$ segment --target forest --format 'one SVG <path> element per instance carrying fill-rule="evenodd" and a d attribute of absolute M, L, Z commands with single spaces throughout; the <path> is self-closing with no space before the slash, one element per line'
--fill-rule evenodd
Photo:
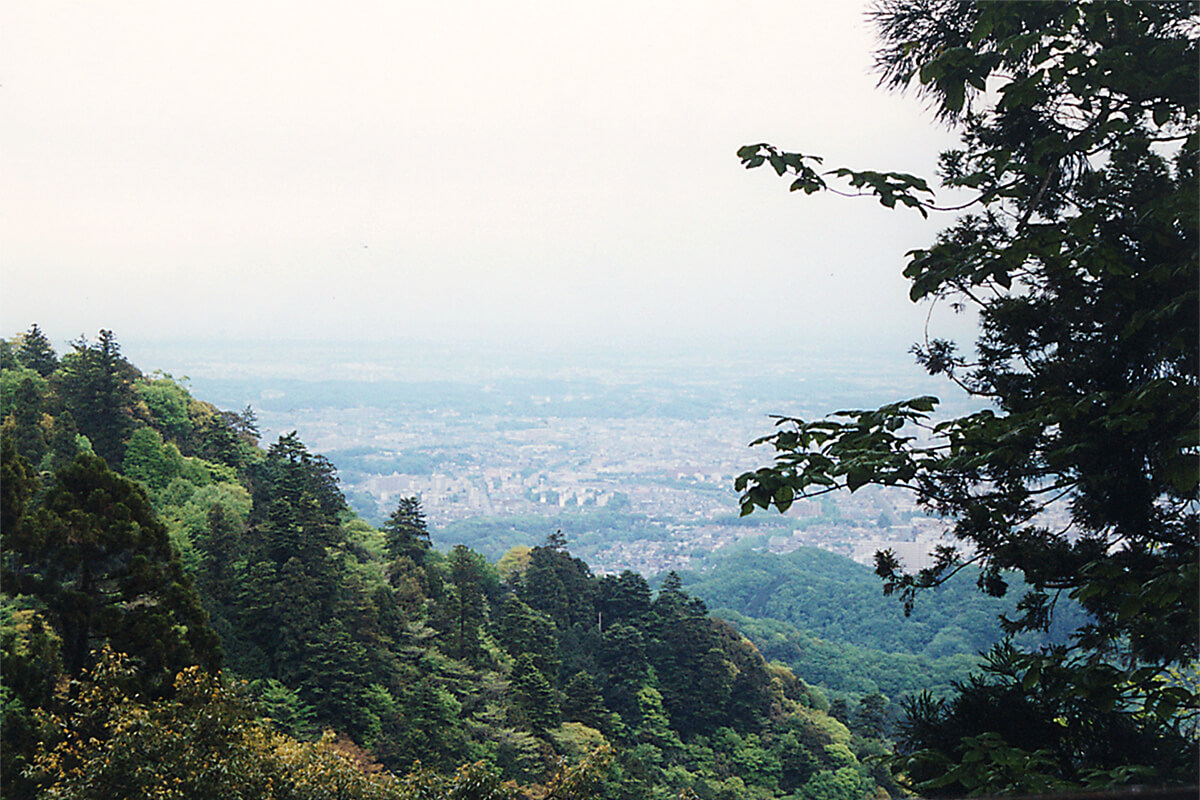
<path fill-rule="evenodd" d="M 879 693 L 890 701 L 884 707 L 894 716 L 900 716 L 899 700 L 926 690 L 939 697 L 950 696 L 954 683 L 965 681 L 980 664 L 979 655 L 1006 637 L 1001 617 L 1016 615 L 1020 576 L 1011 576 L 1017 590 L 1001 599 L 977 591 L 978 570 L 967 569 L 953 579 L 933 589 L 906 616 L 900 604 L 882 594 L 878 578 L 868 568 L 822 549 L 806 548 L 778 556 L 743 547 L 723 557 L 701 573 L 680 573 L 685 588 L 704 600 L 718 616 L 735 624 L 768 658 L 788 665 L 807 681 L 825 690 L 833 702 Z M 1069 641 L 1069 633 L 1085 623 L 1085 615 L 1071 601 L 1063 601 L 1049 630 L 1014 635 L 1014 644 L 1031 647 L 1062 645 Z"/>
<path fill-rule="evenodd" d="M 556 797 L 853 798 L 900 790 L 877 756 L 887 751 L 882 695 L 838 707 L 780 662 L 770 662 L 730 624 L 712 616 L 672 572 L 656 590 L 632 571 L 599 577 L 569 552 L 564 534 L 551 530 L 540 547 L 515 547 L 494 562 L 460 544 L 445 554 L 433 549 L 418 499 L 405 497 L 382 527 L 371 527 L 350 510 L 340 492 L 335 467 L 291 434 L 261 448 L 252 409 L 219 411 L 166 374 L 145 374 L 125 358 L 109 330 L 59 357 L 36 325 L 3 343 L 3 530 L 4 784 L 6 797 L 323 797 L 331 784 L 339 797 Z"/>

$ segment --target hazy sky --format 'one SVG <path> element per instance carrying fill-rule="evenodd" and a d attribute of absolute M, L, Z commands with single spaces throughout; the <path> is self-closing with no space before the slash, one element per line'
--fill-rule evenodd
<path fill-rule="evenodd" d="M 829 164 L 931 173 L 938 150 L 948 142 L 916 100 L 877 91 L 870 69 L 872 38 L 858 3 L 825 2 L 362 2 L 35 2 L 6 3 L 0 45 L 0 335 L 11 335 L 36 321 L 58 342 L 105 326 L 125 340 L 193 337 L 399 339 L 415 336 L 609 343 L 719 340 L 802 348 L 864 334 L 903 350 L 920 331 L 925 312 L 907 303 L 903 252 L 927 243 L 945 220 L 926 223 L 914 212 L 888 212 L 873 201 L 791 195 L 772 172 L 742 170 L 734 151 L 758 140 L 825 155 Z"/>

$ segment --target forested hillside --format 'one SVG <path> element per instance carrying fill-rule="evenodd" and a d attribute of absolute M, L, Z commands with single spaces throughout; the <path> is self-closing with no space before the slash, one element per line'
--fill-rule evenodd
<path fill-rule="evenodd" d="M 832 697 L 856 700 L 875 694 L 891 718 L 901 716 L 901 701 L 927 691 L 940 698 L 951 695 L 955 682 L 964 682 L 982 662 L 981 654 L 1006 637 L 1000 618 L 1016 616 L 1019 591 L 999 599 L 978 592 L 978 570 L 967 569 L 921 598 L 907 617 L 901 605 L 881 592 L 879 581 L 869 568 L 833 553 L 809 547 L 785 554 L 739 549 L 720 559 L 703 573 L 681 572 L 682 585 L 753 641 L 766 658 L 786 664 L 807 682 L 827 690 Z M 1077 606 L 1064 598 L 1050 631 L 1020 634 L 1016 641 L 1033 646 L 1062 644 L 1086 619 Z M 1018 576 L 1009 576 L 1018 590 L 1022 584 Z"/>
<path fill-rule="evenodd" d="M 555 797 L 854 798 L 898 791 L 891 778 L 870 756 L 884 751 L 880 726 L 850 729 L 830 716 L 825 698 L 781 664 L 771 664 L 730 625 L 712 617 L 672 573 L 655 594 L 639 574 L 596 577 L 553 530 L 540 547 L 512 549 L 495 563 L 461 545 L 445 555 L 431 548 L 419 500 L 404 498 L 382 528 L 371 527 L 347 508 L 333 465 L 291 434 L 261 448 L 252 409 L 222 412 L 167 375 L 144 373 L 124 358 L 112 332 L 77 342 L 60 358 L 36 326 L 0 344 L 3 415 L 3 782 L 6 797 Z"/>
<path fill-rule="evenodd" d="M 682 575 L 686 586 L 712 606 L 733 609 L 749 616 L 773 618 L 786 621 L 818 638 L 833 639 L 865 647 L 932 658 L 983 651 L 1005 636 L 999 617 L 1016 615 L 1020 584 L 1016 579 L 1013 593 L 999 599 L 980 594 L 976 582 L 979 570 L 967 569 L 920 598 L 908 616 L 900 604 L 882 594 L 879 581 L 871 569 L 836 554 L 814 548 L 803 548 L 784 555 L 741 551 L 723 559 L 702 575 Z M 1048 636 L 1029 637 L 1061 643 L 1084 620 L 1080 612 L 1065 601 Z"/>

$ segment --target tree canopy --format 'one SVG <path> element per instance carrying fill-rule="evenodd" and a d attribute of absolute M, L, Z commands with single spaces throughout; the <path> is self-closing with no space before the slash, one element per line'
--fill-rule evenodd
<path fill-rule="evenodd" d="M 213 796 L 455 798 L 796 798 L 853 797 L 896 786 L 885 770 L 864 760 L 882 748 L 881 729 L 861 736 L 826 714 L 824 697 L 781 664 L 768 664 L 754 646 L 685 592 L 678 576 L 668 576 L 657 596 L 640 574 L 597 577 L 556 532 L 541 547 L 517 549 L 502 566 L 459 544 L 447 554 L 432 548 L 419 498 L 405 498 L 379 530 L 347 508 L 334 465 L 291 433 L 259 448 L 252 412 L 220 412 L 162 373 L 144 374 L 120 358 L 114 337 L 102 333 L 117 391 L 92 398 L 78 388 L 106 383 L 97 352 L 68 354 L 44 377 L 20 361 L 20 348 L 0 339 L 0 380 L 6 396 L 0 435 L 0 718 L 4 733 L 0 772 L 5 797 Z M 91 438 L 74 433 L 72 417 L 84 418 L 114 459 L 110 463 L 90 452 Z"/>
<path fill-rule="evenodd" d="M 797 191 L 873 195 L 885 206 L 957 213 L 929 247 L 908 253 L 910 299 L 974 309 L 980 324 L 973 354 L 932 334 L 912 348 L 919 363 L 979 399 L 984 408 L 956 419 L 935 420 L 936 397 L 906 399 L 872 410 L 841 410 L 817 421 L 779 417 L 777 431 L 755 442 L 775 448 L 774 463 L 738 477 L 743 513 L 772 506 L 783 512 L 798 498 L 874 484 L 910 488 L 925 507 L 949 520 L 955 542 L 938 548 L 935 565 L 910 575 L 887 550 L 876 557 L 885 588 L 911 608 L 919 590 L 937 585 L 968 562 L 980 565 L 980 588 L 1002 596 L 1015 569 L 1030 587 L 1007 626 L 1013 632 L 1047 626 L 1057 597 L 1066 592 L 1091 615 L 1070 647 L 1006 655 L 995 674 L 1013 674 L 1026 692 L 1049 684 L 1085 698 L 1080 705 L 1046 704 L 1040 711 L 1062 720 L 1051 756 L 1025 755 L 1025 772 L 1008 783 L 961 768 L 971 751 L 988 764 L 1001 757 L 993 735 L 1018 752 L 1027 744 L 1012 732 L 998 733 L 976 712 L 952 744 L 925 735 L 958 712 L 931 704 L 913 711 L 908 768 L 929 789 L 1007 791 L 1127 780 L 1142 767 L 1161 780 L 1195 780 L 1195 775 L 1117 748 L 1081 747 L 1081 742 L 1126 736 L 1126 724 L 1178 747 L 1187 735 L 1194 750 L 1197 695 L 1170 675 L 1197 661 L 1200 427 L 1197 177 L 1200 8 L 1196 4 L 1119 2 L 971 3 L 946 0 L 881 0 L 869 14 L 880 37 L 875 66 L 888 89 L 915 88 L 939 120 L 959 133 L 961 145 L 940 156 L 940 185 L 971 195 L 954 209 L 938 205 L 927 181 L 905 173 L 821 168 L 822 159 L 760 143 L 738 150 L 747 168 L 768 164 Z M 988 691 L 973 683 L 961 695 L 977 701 Z"/>

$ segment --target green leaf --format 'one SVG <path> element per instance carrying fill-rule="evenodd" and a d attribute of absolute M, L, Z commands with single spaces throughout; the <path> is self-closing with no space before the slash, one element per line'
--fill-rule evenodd
<path fill-rule="evenodd" d="M 963 82 L 954 80 L 944 82 L 941 86 L 943 92 L 945 105 L 949 111 L 956 114 L 962 111 L 965 100 L 965 87 Z"/>
<path fill-rule="evenodd" d="M 981 14 L 971 32 L 970 37 L 970 43 L 976 46 L 992 33 L 994 21 L 990 15 L 986 14 Z"/>
<path fill-rule="evenodd" d="M 933 411 L 939 402 L 939 398 L 931 395 L 927 395 L 911 399 L 906 402 L 907 407 L 920 412 L 929 413 Z"/>
<path fill-rule="evenodd" d="M 861 467 L 851 467 L 846 474 L 846 484 L 848 489 L 853 492 L 870 482 L 873 474 L 871 470 Z"/>
<path fill-rule="evenodd" d="M 789 485 L 782 485 L 775 493 L 773 499 L 777 508 L 781 513 L 786 511 L 792 505 L 794 498 L 794 489 Z"/>
<path fill-rule="evenodd" d="M 1192 454 L 1184 454 L 1176 457 L 1167 462 L 1164 469 L 1164 477 L 1172 488 L 1182 496 L 1192 496 L 1200 485 L 1200 457 Z"/>
<path fill-rule="evenodd" d="M 1029 692 L 1039 681 L 1041 677 L 1042 665 L 1042 661 L 1036 661 L 1025 673 L 1022 678 L 1022 689 Z"/>

